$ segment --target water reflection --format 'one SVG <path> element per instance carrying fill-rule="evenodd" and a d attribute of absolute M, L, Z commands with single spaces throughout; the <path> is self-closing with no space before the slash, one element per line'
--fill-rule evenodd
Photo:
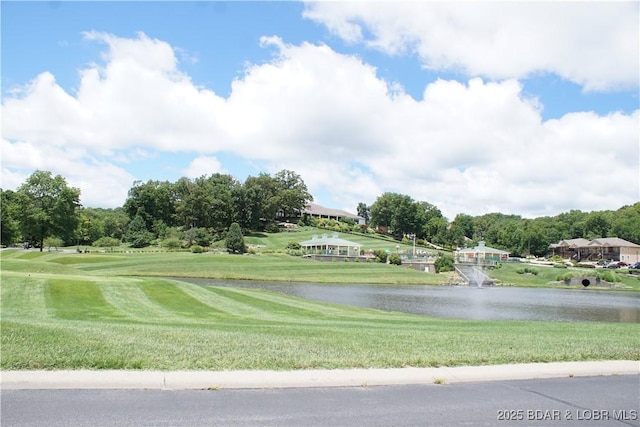
<path fill-rule="evenodd" d="M 181 280 L 201 285 L 265 289 L 312 300 L 385 310 L 447 318 L 486 320 L 498 320 L 584 321 L 640 323 L 640 294 L 633 292 L 605 291 L 590 289 L 577 289 L 474 287 L 404 285 L 349 285 L 229 280 L 185 279 Z"/>

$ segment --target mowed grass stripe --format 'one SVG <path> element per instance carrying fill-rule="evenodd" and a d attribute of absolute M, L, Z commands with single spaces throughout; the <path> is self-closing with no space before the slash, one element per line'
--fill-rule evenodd
<path fill-rule="evenodd" d="M 1 299 L 2 317 L 18 317 L 47 318 L 51 314 L 47 307 L 45 295 L 46 279 L 42 278 L 23 277 L 18 277 L 3 273 L 1 277 Z"/>
<path fill-rule="evenodd" d="M 315 321 L 327 318 L 327 307 L 314 307 L 313 304 L 305 304 L 303 300 L 288 296 L 281 295 L 262 290 L 239 288 L 207 287 L 206 290 L 229 299 L 260 310 L 261 314 L 259 317 L 266 320 L 285 321 L 309 319 Z M 341 311 L 341 315 L 346 314 Z"/>
<path fill-rule="evenodd" d="M 57 264 L 53 264 L 48 262 L 44 262 L 40 259 L 33 261 L 18 259 L 6 259 L 2 258 L 2 272 L 8 271 L 19 272 L 28 274 L 33 273 L 55 274 L 62 275 L 79 275 L 83 273 L 71 267 Z"/>
<path fill-rule="evenodd" d="M 293 315 L 297 313 L 303 317 L 309 317 L 317 320 L 340 319 L 362 319 L 372 315 L 374 317 L 379 316 L 375 310 L 363 309 L 347 306 L 343 307 L 326 303 L 316 302 L 309 300 L 286 295 L 275 292 L 261 290 L 241 288 L 215 288 L 217 292 L 233 295 L 243 301 L 254 306 L 261 306 L 265 310 L 275 311 L 281 315 L 288 314 Z M 391 313 L 385 313 L 384 318 L 388 317 Z M 330 293 L 330 288 L 326 290 Z"/>
<path fill-rule="evenodd" d="M 55 310 L 55 316 L 62 319 L 73 320 L 98 320 L 103 321 L 107 320 L 124 319 L 124 315 L 106 301 L 99 287 L 93 281 L 85 280 L 50 279 L 46 286 L 46 296 L 47 304 Z"/>
<path fill-rule="evenodd" d="M 184 292 L 208 305 L 216 308 L 230 315 L 246 318 L 259 319 L 268 319 L 273 317 L 272 310 L 260 308 L 242 301 L 234 297 L 235 295 L 224 292 L 221 288 L 208 286 L 204 287 L 186 282 L 178 282 L 180 287 Z"/>
<path fill-rule="evenodd" d="M 181 316 L 176 316 L 175 312 L 149 298 L 142 288 L 143 282 L 152 285 L 162 281 L 155 279 L 127 279 L 119 278 L 102 280 L 97 282 L 105 298 L 108 302 L 133 321 L 151 323 L 173 323 L 181 321 L 192 322 L 192 319 L 186 320 Z"/>
<path fill-rule="evenodd" d="M 176 283 L 162 280 L 155 281 L 145 281 L 141 283 L 140 287 L 150 300 L 158 304 L 176 315 L 192 319 L 209 319 L 218 318 L 225 312 L 206 304 L 184 292 Z"/>

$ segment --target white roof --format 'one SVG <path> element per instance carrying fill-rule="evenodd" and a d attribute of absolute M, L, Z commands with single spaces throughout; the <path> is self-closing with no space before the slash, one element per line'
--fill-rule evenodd
<path fill-rule="evenodd" d="M 318 235 L 313 235 L 312 239 L 300 242 L 301 246 L 316 246 L 321 245 L 338 246 L 342 246 L 359 247 L 363 245 L 343 239 L 338 237 L 338 233 L 333 233 L 331 237 L 326 234 L 323 234 L 322 237 L 318 237 Z"/>

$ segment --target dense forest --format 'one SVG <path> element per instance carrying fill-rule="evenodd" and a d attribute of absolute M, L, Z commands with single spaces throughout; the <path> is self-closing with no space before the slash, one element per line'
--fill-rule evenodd
<path fill-rule="evenodd" d="M 358 214 L 366 219 L 366 225 L 359 225 L 350 220 L 342 223 L 316 220 L 299 214 L 313 198 L 301 177 L 293 171 L 283 170 L 272 176 L 265 173 L 248 177 L 243 184 L 227 174 L 215 174 L 194 179 L 182 178 L 175 182 L 163 181 L 134 182 L 122 207 L 111 209 L 84 207 L 79 203 L 80 191 L 67 185 L 65 179 L 45 171 L 36 171 L 15 191 L 1 189 L 1 244 L 8 245 L 26 242 L 38 247 L 81 245 L 116 246 L 122 243 L 137 247 L 159 244 L 165 246 L 188 246 L 194 244 L 205 246 L 224 239 L 231 224 L 237 223 L 244 233 L 263 231 L 278 232 L 278 222 L 285 221 L 327 227 L 344 232 L 387 233 L 399 240 L 415 238 L 418 244 L 431 243 L 451 249 L 473 245 L 482 239 L 488 245 L 508 251 L 515 256 L 546 256 L 550 244 L 565 239 L 579 238 L 618 237 L 640 244 L 640 202 L 615 210 L 585 212 L 574 210 L 554 216 L 527 219 L 517 215 L 491 213 L 475 217 L 460 213 L 451 222 L 444 217 L 438 207 L 427 202 L 413 200 L 410 196 L 396 193 L 383 193 L 369 206 L 360 202 L 356 208 Z"/>

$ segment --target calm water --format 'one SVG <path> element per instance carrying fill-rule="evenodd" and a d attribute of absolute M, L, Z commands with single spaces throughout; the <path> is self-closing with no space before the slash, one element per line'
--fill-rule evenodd
<path fill-rule="evenodd" d="M 318 301 L 446 318 L 489 320 L 503 319 L 508 320 L 575 321 L 621 322 L 640 323 L 640 294 L 635 292 L 603 291 L 583 288 L 569 289 L 498 287 L 471 287 L 403 285 L 344 285 L 250 281 L 195 279 L 180 279 L 194 284 L 233 287 L 258 288 Z"/>

